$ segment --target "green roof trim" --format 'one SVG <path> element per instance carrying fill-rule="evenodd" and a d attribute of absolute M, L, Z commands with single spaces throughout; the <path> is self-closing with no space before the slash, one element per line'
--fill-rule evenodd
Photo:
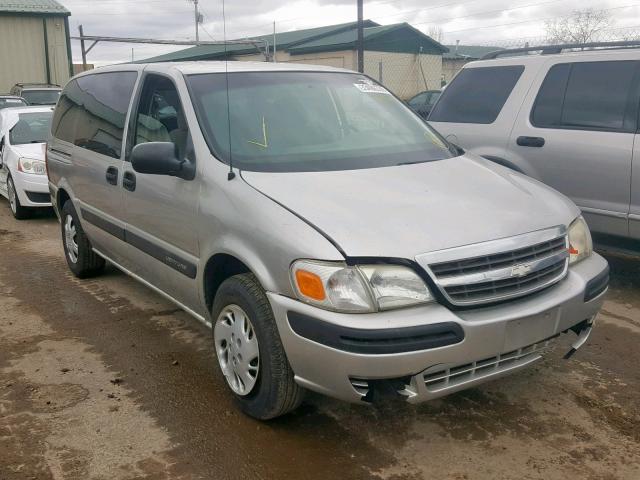
<path fill-rule="evenodd" d="M 55 0 L 0 0 L 0 15 L 5 13 L 20 14 L 48 15 L 63 16 L 70 16 L 71 14 L 67 9 Z"/>
<path fill-rule="evenodd" d="M 447 48 L 419 30 L 405 22 L 396 24 L 370 27 L 363 30 L 364 50 L 403 53 L 419 53 L 440 55 L 448 51 Z M 289 53 L 293 55 L 330 51 L 351 50 L 356 48 L 357 36 L 357 29 L 346 31 L 301 44 L 288 49 Z"/>
<path fill-rule="evenodd" d="M 503 50 L 503 48 L 495 46 L 483 46 L 461 45 L 447 45 L 449 52 L 443 55 L 443 59 L 450 60 L 455 59 L 459 60 L 464 59 L 474 60 L 482 58 L 485 55 L 492 52 Z"/>
<path fill-rule="evenodd" d="M 136 63 L 147 63 L 198 60 L 220 59 L 226 56 L 243 55 L 257 53 L 256 48 L 243 44 L 236 44 L 228 43 L 225 50 L 225 45 L 201 45 L 150 58 Z M 343 31 L 354 30 L 358 22 L 349 22 L 341 24 L 284 32 L 276 33 L 276 49 L 281 50 L 286 50 L 295 45 L 314 40 Z M 255 36 L 250 39 L 265 41 L 271 45 L 273 41 L 273 34 Z M 365 27 L 379 26 L 374 21 L 365 20 Z"/>

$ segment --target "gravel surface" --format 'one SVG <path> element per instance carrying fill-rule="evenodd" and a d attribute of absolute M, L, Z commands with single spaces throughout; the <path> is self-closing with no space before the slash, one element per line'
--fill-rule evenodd
<path fill-rule="evenodd" d="M 393 402 L 370 407 L 350 405 L 311 394 L 295 414 L 264 424 L 238 413 L 213 360 L 209 330 L 167 301 L 111 267 L 100 278 L 80 281 L 70 274 L 63 257 L 58 223 L 52 213 L 19 223 L 11 217 L 5 201 L 0 201 L 0 480 L 27 479 L 417 479 L 640 479 L 640 260 L 609 256 L 613 274 L 611 289 L 591 340 L 569 361 L 561 360 L 571 338 L 565 338 L 541 363 L 521 373 L 440 400 L 416 406 Z"/>

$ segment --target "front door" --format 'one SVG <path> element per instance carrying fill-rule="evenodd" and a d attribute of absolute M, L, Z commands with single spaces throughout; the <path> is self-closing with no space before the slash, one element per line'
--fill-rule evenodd
<path fill-rule="evenodd" d="M 199 178 L 187 180 L 171 176 L 135 173 L 127 157 L 123 169 L 123 183 L 126 235 L 130 258 L 128 265 L 136 274 L 188 307 L 197 311 L 199 307 L 198 290 L 195 284 L 199 255 L 196 216 L 198 208 Z M 134 146 L 149 142 L 170 142 L 174 144 L 177 156 L 195 161 L 189 130 L 174 79 L 165 76 L 148 74 L 144 77 L 137 107 L 133 111 L 128 138 L 128 158 Z"/>
<path fill-rule="evenodd" d="M 628 236 L 628 220 L 632 163 L 632 153 L 638 113 L 638 83 L 640 79 L 640 62 L 631 60 L 613 61 L 555 63 L 543 78 L 537 79 L 538 84 L 534 85 L 513 129 L 508 147 L 511 152 L 525 160 L 536 178 L 568 196 L 580 207 L 591 228 L 595 232 L 624 236 Z"/>

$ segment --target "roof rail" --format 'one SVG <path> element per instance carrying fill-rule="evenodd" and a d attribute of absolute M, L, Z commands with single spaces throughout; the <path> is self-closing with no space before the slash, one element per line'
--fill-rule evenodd
<path fill-rule="evenodd" d="M 56 87 L 60 87 L 60 85 L 56 84 L 50 83 L 24 82 L 20 82 L 13 85 L 16 86 L 20 87 L 33 86 L 37 86 Z"/>
<path fill-rule="evenodd" d="M 529 47 L 500 50 L 491 52 L 483 56 L 480 60 L 494 59 L 503 56 L 540 51 L 541 55 L 561 54 L 564 50 L 587 49 L 613 49 L 636 48 L 640 48 L 640 40 L 632 40 L 628 41 L 598 42 L 551 45 L 544 45 Z"/>

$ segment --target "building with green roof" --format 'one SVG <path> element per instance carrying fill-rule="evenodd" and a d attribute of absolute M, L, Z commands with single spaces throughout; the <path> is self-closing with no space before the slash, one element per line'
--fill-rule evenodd
<path fill-rule="evenodd" d="M 71 50 L 68 19 L 71 14 L 63 5 L 53 0 L 0 0 L 0 73 L 0 93 L 8 91 L 15 83 L 47 83 L 64 85 L 72 74 Z"/>
<path fill-rule="evenodd" d="M 402 98 L 409 98 L 421 91 L 440 87 L 442 76 L 442 55 L 448 52 L 447 48 L 407 23 L 381 25 L 366 19 L 363 32 L 365 73 L 378 80 Z M 315 28 L 275 33 L 276 61 L 324 65 L 357 70 L 356 44 L 357 40 L 357 22 L 351 22 Z M 144 60 L 144 62 L 221 60 L 264 61 L 266 56 L 252 45 L 229 43 L 225 45 L 201 45 Z M 271 53 L 273 48 L 273 35 L 264 35 L 251 38 L 268 44 Z"/>
<path fill-rule="evenodd" d="M 457 44 L 455 45 L 447 45 L 448 52 L 443 55 L 443 78 L 446 83 L 450 82 L 453 78 L 462 68 L 467 63 L 480 59 L 486 54 L 502 49 L 501 47 L 491 46 L 485 46 L 463 45 Z"/>

